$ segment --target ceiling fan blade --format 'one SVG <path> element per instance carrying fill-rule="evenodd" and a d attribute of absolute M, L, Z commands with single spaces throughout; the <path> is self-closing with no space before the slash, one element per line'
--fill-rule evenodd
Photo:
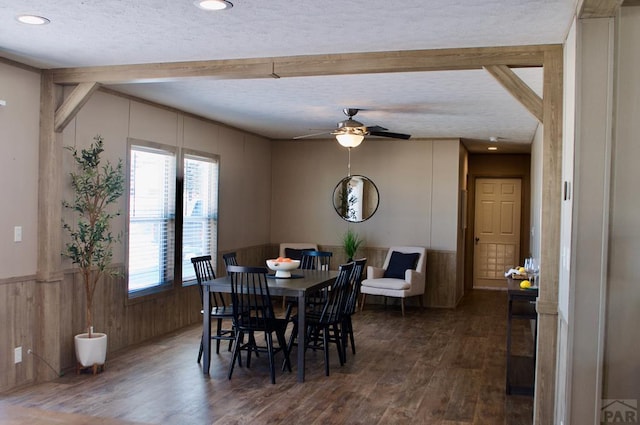
<path fill-rule="evenodd" d="M 377 125 L 373 125 L 375 126 L 367 126 L 367 130 L 370 132 L 381 132 L 388 131 L 388 129 Z"/>
<path fill-rule="evenodd" d="M 369 130 L 369 135 L 372 136 L 384 137 L 400 139 L 405 140 L 407 140 L 412 136 L 408 134 L 397 133 L 385 131 L 373 131 Z"/>
<path fill-rule="evenodd" d="M 293 137 L 293 140 L 296 140 L 306 138 L 323 135 L 327 135 L 331 134 L 331 130 L 327 131 L 323 131 L 323 132 L 309 134 L 298 136 Z"/>

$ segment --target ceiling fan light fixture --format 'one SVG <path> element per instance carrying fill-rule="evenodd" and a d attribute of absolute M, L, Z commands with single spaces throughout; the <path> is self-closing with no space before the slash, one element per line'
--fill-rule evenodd
<path fill-rule="evenodd" d="M 339 144 L 345 147 L 350 148 L 356 147 L 360 145 L 364 139 L 364 135 L 354 133 L 347 132 L 341 133 L 335 135 L 336 138 Z"/>
<path fill-rule="evenodd" d="M 212 11 L 228 9 L 233 7 L 233 5 L 230 1 L 222 0 L 196 0 L 194 3 L 196 6 L 204 10 Z"/>

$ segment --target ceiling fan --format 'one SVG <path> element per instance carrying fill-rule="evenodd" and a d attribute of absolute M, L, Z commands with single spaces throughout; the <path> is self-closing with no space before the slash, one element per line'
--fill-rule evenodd
<path fill-rule="evenodd" d="M 352 118 L 361 110 L 357 108 L 346 108 L 342 111 L 348 118 L 337 123 L 335 130 L 293 137 L 299 139 L 316 136 L 324 134 L 330 134 L 334 135 L 340 144 L 346 147 L 355 147 L 359 145 L 366 135 L 393 138 L 406 140 L 412 136 L 408 134 L 389 132 L 388 129 L 377 125 L 373 126 L 367 126 Z"/>

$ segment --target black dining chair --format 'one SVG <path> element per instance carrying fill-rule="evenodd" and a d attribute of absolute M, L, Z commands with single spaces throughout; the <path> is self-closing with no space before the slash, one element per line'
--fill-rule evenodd
<path fill-rule="evenodd" d="M 234 314 L 234 324 L 236 335 L 228 378 L 231 379 L 236 361 L 240 359 L 240 351 L 247 351 L 247 365 L 249 369 L 251 362 L 251 353 L 255 351 L 268 353 L 272 384 L 275 384 L 275 354 L 281 351 L 284 355 L 283 370 L 285 366 L 291 372 L 289 352 L 285 336 L 285 331 L 289 322 L 289 318 L 279 318 L 275 316 L 267 282 L 268 269 L 264 267 L 247 267 L 230 265 L 227 270 L 231 278 L 232 301 Z M 263 347 L 257 346 L 254 334 L 258 332 L 262 332 L 267 346 Z M 279 348 L 274 347 L 273 338 L 275 332 Z M 243 340 L 245 334 L 249 335 L 249 342 L 244 345 Z"/>
<path fill-rule="evenodd" d="M 210 310 L 210 318 L 216 320 L 216 333 L 211 335 L 211 339 L 216 341 L 216 354 L 219 354 L 220 342 L 223 340 L 229 340 L 229 351 L 231 350 L 231 346 L 235 338 L 235 334 L 233 328 L 223 328 L 223 320 L 231 320 L 233 317 L 233 307 L 227 304 L 221 293 L 205 291 L 210 298 L 211 312 Z M 202 282 L 206 280 L 215 279 L 215 274 L 211 262 L 211 255 L 190 258 L 193 265 L 198 283 L 201 305 L 202 309 L 205 293 Z M 200 363 L 203 352 L 203 337 L 201 337 L 200 347 L 197 361 Z M 203 309 L 200 313 L 204 314 Z"/>
<path fill-rule="evenodd" d="M 329 377 L 329 344 L 335 342 L 339 356 L 340 366 L 344 364 L 344 353 L 340 328 L 343 318 L 354 262 L 340 265 L 338 276 L 328 292 L 324 303 L 307 306 L 306 317 L 306 346 L 300 349 L 324 350 L 325 375 Z M 294 324 L 288 345 L 290 350 L 295 344 L 299 323 L 297 314 L 292 319 Z"/>
<path fill-rule="evenodd" d="M 230 252 L 222 255 L 225 264 L 225 268 L 231 265 L 238 265 L 236 252 Z"/>
<path fill-rule="evenodd" d="M 301 262 L 299 268 L 309 270 L 330 270 L 330 264 L 332 256 L 332 252 L 328 251 L 309 250 L 307 251 L 303 251 L 301 258 Z"/>
<path fill-rule="evenodd" d="M 349 343 L 350 342 L 353 355 L 356 355 L 355 343 L 352 322 L 352 315 L 356 313 L 357 309 L 357 301 L 359 297 L 361 283 L 367 260 L 366 258 L 354 260 L 354 265 L 350 279 L 350 285 L 344 311 L 341 330 L 344 353 L 344 357 L 346 361 L 346 350 Z"/>

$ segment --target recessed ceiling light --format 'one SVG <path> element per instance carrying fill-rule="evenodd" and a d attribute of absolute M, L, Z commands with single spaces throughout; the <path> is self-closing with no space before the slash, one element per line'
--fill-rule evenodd
<path fill-rule="evenodd" d="M 499 149 L 495 146 L 491 146 L 487 148 L 489 149 L 487 150 L 492 151 L 496 151 Z"/>
<path fill-rule="evenodd" d="M 200 8 L 206 10 L 222 10 L 232 8 L 233 4 L 231 2 L 224 0 L 197 0 L 193 3 Z"/>
<path fill-rule="evenodd" d="M 20 22 L 25 24 L 34 25 L 45 25 L 51 22 L 50 21 L 49 19 L 41 16 L 26 14 L 22 15 L 19 15 L 15 18 Z"/>

